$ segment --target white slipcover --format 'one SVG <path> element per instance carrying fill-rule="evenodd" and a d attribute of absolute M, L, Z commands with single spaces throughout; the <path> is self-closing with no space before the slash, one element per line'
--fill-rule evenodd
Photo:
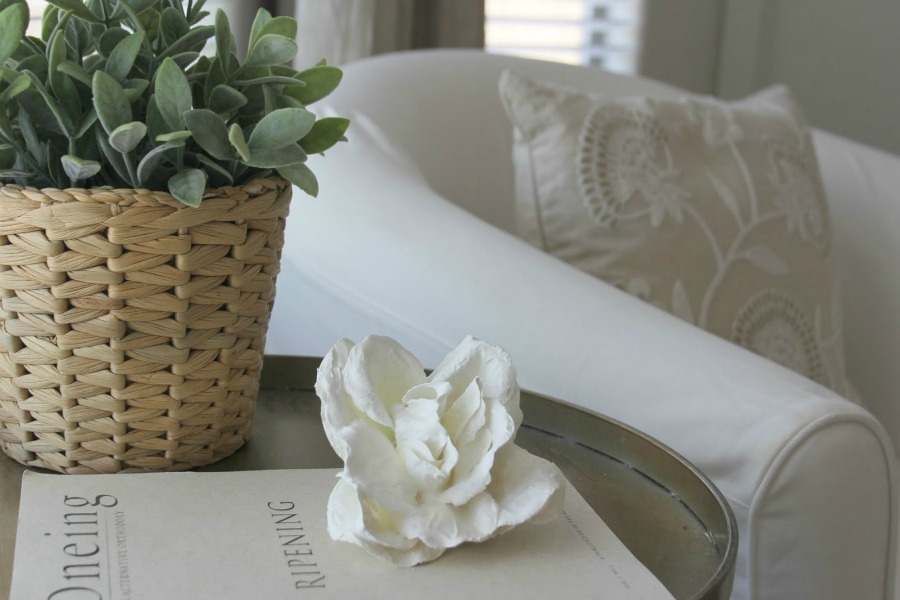
<path fill-rule="evenodd" d="M 588 407 L 639 428 L 675 449 L 707 474 L 729 500 L 737 519 L 741 538 L 733 598 L 875 599 L 893 597 L 895 565 L 897 495 L 894 451 L 884 428 L 872 414 L 802 377 L 691 326 L 566 265 L 513 237 L 512 133 L 496 89 L 503 68 L 586 90 L 617 94 L 672 94 L 678 91 L 658 83 L 594 70 L 466 51 L 428 51 L 386 55 L 347 65 L 343 85 L 327 102 L 339 114 L 354 118 L 349 142 L 312 161 L 322 187 L 318 200 L 295 193 L 266 353 L 322 356 L 341 336 L 358 341 L 370 333 L 393 336 L 431 367 L 468 333 L 506 348 L 514 359 L 522 387 Z M 851 377 L 876 414 L 900 426 L 893 398 L 900 381 L 900 371 L 888 364 L 900 347 L 900 278 L 880 279 L 900 248 L 900 208 L 893 196 L 900 187 L 900 159 L 824 134 L 816 133 L 837 230 L 835 246 L 853 288 L 845 293 L 846 323 Z M 876 247 L 878 231 L 893 240 L 888 248 Z M 865 311 L 871 305 L 883 310 L 877 316 Z"/>

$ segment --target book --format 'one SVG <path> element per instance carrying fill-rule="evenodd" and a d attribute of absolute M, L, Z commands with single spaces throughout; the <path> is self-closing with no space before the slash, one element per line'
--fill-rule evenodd
<path fill-rule="evenodd" d="M 372 556 L 359 547 L 330 539 L 326 524 L 326 505 L 338 471 L 334 469 L 61 476 L 28 472 L 24 474 L 10 599 L 181 599 L 312 598 L 323 600 L 354 598 L 444 599 L 537 598 L 671 599 L 669 592 L 627 549 L 570 484 L 567 489 L 564 516 L 544 525 L 526 524 L 481 544 L 463 544 L 431 563 L 404 569 Z"/>

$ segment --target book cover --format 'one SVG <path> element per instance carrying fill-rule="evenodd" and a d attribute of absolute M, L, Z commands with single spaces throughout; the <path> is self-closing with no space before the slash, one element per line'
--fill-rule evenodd
<path fill-rule="evenodd" d="M 671 595 L 615 536 L 570 484 L 567 489 L 564 516 L 546 525 L 526 524 L 482 544 L 467 544 L 451 550 L 435 562 L 403 569 L 368 555 L 362 548 L 332 540 L 326 530 L 326 507 L 337 469 L 63 476 L 28 472 L 24 474 L 12 583 L 11 599 L 83 600 L 295 598 L 328 600 L 350 598 L 520 598 L 670 599 Z"/>

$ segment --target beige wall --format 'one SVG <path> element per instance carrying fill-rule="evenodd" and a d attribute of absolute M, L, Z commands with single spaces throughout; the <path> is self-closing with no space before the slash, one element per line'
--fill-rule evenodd
<path fill-rule="evenodd" d="M 777 82 L 788 84 L 813 125 L 900 155 L 900 0 L 648 0 L 641 72 L 697 92 L 714 93 L 726 98 L 739 97 Z"/>
<path fill-rule="evenodd" d="M 720 20 L 722 16 L 721 0 L 644 0 L 644 19 L 642 27 L 642 41 L 638 70 L 642 75 L 667 82 L 696 93 L 711 94 L 715 92 Z"/>

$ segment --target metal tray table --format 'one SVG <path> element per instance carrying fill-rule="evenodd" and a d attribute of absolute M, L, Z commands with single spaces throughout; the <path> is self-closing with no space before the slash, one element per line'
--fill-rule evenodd
<path fill-rule="evenodd" d="M 677 599 L 725 599 L 730 596 L 737 549 L 737 530 L 734 516 L 723 497 L 710 481 L 691 464 L 655 440 L 621 423 L 563 402 L 523 391 L 521 401 L 525 418 L 516 440 L 519 445 L 556 463 L 581 494 L 637 558 L 643 562 Z M 329 446 L 319 418 L 319 401 L 312 389 L 320 358 L 267 356 L 253 432 L 246 446 L 230 457 L 200 470 L 208 471 L 340 467 L 340 461 Z M 0 458 L 0 600 L 7 600 L 9 591 L 22 466 L 4 456 Z"/>

